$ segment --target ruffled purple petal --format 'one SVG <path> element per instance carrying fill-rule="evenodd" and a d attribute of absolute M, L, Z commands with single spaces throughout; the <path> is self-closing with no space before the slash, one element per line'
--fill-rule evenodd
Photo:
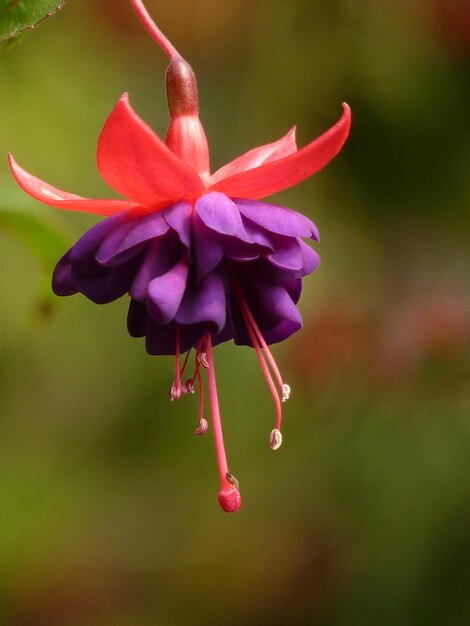
<path fill-rule="evenodd" d="M 225 256 L 232 261 L 245 262 L 254 261 L 260 257 L 262 249 L 259 245 L 251 245 L 239 240 L 231 238 L 225 238 L 224 244 Z"/>
<path fill-rule="evenodd" d="M 298 330 L 302 327 L 302 319 L 291 295 L 295 297 L 299 295 L 298 290 L 300 286 L 292 282 L 290 284 L 284 281 L 270 282 L 260 273 L 255 271 L 250 272 L 245 268 L 239 268 L 237 275 L 240 285 L 252 313 L 266 341 L 272 343 L 283 340 Z M 247 345 L 252 345 L 236 302 L 232 297 L 231 304 L 231 315 L 234 326 L 235 343 Z M 289 324 L 279 325 L 284 319 Z M 279 327 L 278 334 L 272 330 Z"/>
<path fill-rule="evenodd" d="M 169 226 L 178 234 L 181 242 L 185 245 L 188 250 L 191 246 L 191 222 L 192 204 L 186 201 L 181 201 L 164 210 L 164 218 Z"/>
<path fill-rule="evenodd" d="M 299 245 L 301 250 L 302 258 L 302 269 L 301 267 L 302 277 L 306 276 L 315 271 L 319 267 L 320 263 L 320 258 L 317 252 L 302 240 L 298 240 Z"/>
<path fill-rule="evenodd" d="M 198 285 L 192 283 L 188 285 L 182 301 L 175 318 L 176 322 L 185 325 L 190 325 L 203 322 L 210 324 L 211 332 L 218 333 L 224 328 L 226 320 L 226 307 L 224 285 L 222 280 L 218 273 L 214 272 L 205 277 Z"/>
<path fill-rule="evenodd" d="M 138 272 L 130 288 L 129 292 L 132 298 L 144 302 L 146 301 L 149 283 L 154 279 L 168 272 L 178 261 L 181 257 L 184 251 L 175 232 L 171 232 L 164 237 L 160 237 L 150 242 Z"/>
<path fill-rule="evenodd" d="M 52 278 L 52 288 L 55 294 L 59 296 L 68 296 L 76 294 L 79 290 L 73 284 L 71 268 L 69 260 L 69 251 L 58 262 L 54 270 Z"/>
<path fill-rule="evenodd" d="M 126 215 L 119 214 L 101 221 L 87 231 L 74 245 L 69 252 L 69 261 L 73 264 L 81 263 L 88 264 L 94 261 L 94 257 L 97 250 L 106 236 L 121 225 L 126 219 Z"/>
<path fill-rule="evenodd" d="M 270 344 L 282 342 L 298 331 L 302 328 L 302 319 L 287 319 L 287 318 L 280 321 L 278 324 L 264 332 L 264 338 L 267 343 Z"/>
<path fill-rule="evenodd" d="M 170 229 L 161 212 L 156 212 L 139 218 L 135 218 L 115 229 L 106 236 L 97 252 L 95 257 L 98 262 L 103 265 L 114 266 L 121 264 L 134 256 L 144 249 L 148 242 L 165 234 Z"/>
<path fill-rule="evenodd" d="M 163 275 L 153 279 L 149 284 L 148 289 L 148 305 L 149 311 L 158 324 L 166 324 L 174 319 L 182 300 L 187 283 L 188 273 L 188 263 L 186 255 L 183 255 L 179 262 Z"/>
<path fill-rule="evenodd" d="M 292 210 L 280 206 L 258 201 L 241 199 L 234 200 L 243 216 L 270 232 L 287 236 L 309 238 L 319 241 L 319 235 L 318 230 L 312 221 L 303 215 Z"/>
<path fill-rule="evenodd" d="M 151 316 L 148 315 L 146 329 L 146 349 L 149 354 L 154 355 L 174 355 L 175 351 L 177 332 L 177 325 L 174 321 L 166 325 L 162 326 L 156 323 Z M 198 344 L 201 339 L 207 334 L 208 328 L 206 324 L 195 324 L 188 326 L 178 325 L 178 335 L 181 352 L 185 352 Z"/>
<path fill-rule="evenodd" d="M 129 334 L 133 337 L 138 338 L 146 336 L 148 312 L 146 306 L 142 303 L 133 299 L 131 299 L 128 312 L 127 321 L 127 326 Z"/>
<path fill-rule="evenodd" d="M 292 270 L 300 270 L 303 265 L 303 258 L 301 249 L 298 240 L 292 237 L 287 237 L 275 236 L 275 241 L 276 243 L 274 252 L 266 255 L 266 259 L 275 266 L 283 269 Z"/>
<path fill-rule="evenodd" d="M 196 272 L 196 280 L 199 281 L 213 271 L 222 260 L 225 253 L 224 240 L 213 231 L 207 227 L 195 211 L 192 217 L 192 230 L 194 237 L 194 245 L 193 256 Z"/>
<path fill-rule="evenodd" d="M 226 196 L 219 192 L 213 192 L 203 196 L 196 201 L 195 208 L 199 216 L 206 226 L 217 233 L 234 237 L 242 240 L 250 242 L 249 236 L 245 231 L 240 212 L 236 204 Z"/>
<path fill-rule="evenodd" d="M 237 343 L 251 346 L 251 340 L 232 288 L 232 280 L 237 277 L 245 298 L 267 343 L 280 342 L 302 327 L 302 319 L 295 305 L 300 296 L 302 285 L 301 278 L 319 266 L 319 255 L 300 237 L 317 237 L 316 229 L 308 218 L 282 207 L 254 201 L 240 200 L 234 202 L 218 191 L 201 196 L 194 208 L 190 202 L 182 201 L 162 210 L 143 216 L 120 215 L 104 220 L 89 230 L 59 261 L 53 274 L 53 289 L 59 295 L 70 295 L 79 291 L 96 303 L 109 303 L 128 292 L 131 297 L 128 316 L 128 330 L 132 337 L 146 337 L 147 351 L 151 354 L 175 354 L 177 338 L 182 352 L 196 346 L 207 332 L 213 334 L 213 345 L 232 339 Z"/>
<path fill-rule="evenodd" d="M 299 301 L 302 290 L 302 281 L 300 278 L 298 279 L 283 280 L 282 283 L 290 297 L 295 305 Z"/>
<path fill-rule="evenodd" d="M 124 295 L 129 289 L 139 268 L 140 260 L 141 259 L 137 258 L 122 266 L 114 268 L 106 269 L 104 274 L 96 274 L 94 275 L 82 273 L 72 265 L 71 272 L 71 280 L 75 288 L 97 304 L 105 304 L 113 301 Z"/>

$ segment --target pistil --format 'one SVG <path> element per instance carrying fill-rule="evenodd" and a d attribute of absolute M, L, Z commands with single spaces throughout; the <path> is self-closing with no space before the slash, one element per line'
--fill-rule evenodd
<path fill-rule="evenodd" d="M 218 495 L 219 504 L 225 512 L 235 512 L 240 508 L 241 502 L 241 496 L 238 487 L 238 483 L 228 469 L 224 445 L 222 428 L 218 398 L 214 363 L 211 337 L 208 333 L 206 341 L 206 351 L 208 367 L 207 372 L 209 395 L 211 409 L 213 429 L 216 448 L 217 459 L 221 484 L 221 489 Z"/>

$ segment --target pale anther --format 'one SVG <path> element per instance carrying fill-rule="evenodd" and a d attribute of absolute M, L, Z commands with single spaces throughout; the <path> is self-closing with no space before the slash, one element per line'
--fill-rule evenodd
<path fill-rule="evenodd" d="M 203 435 L 207 432 L 208 428 L 208 422 L 205 418 L 201 418 L 199 421 L 199 425 L 195 432 L 195 434 L 199 436 Z"/>
<path fill-rule="evenodd" d="M 171 387 L 169 391 L 169 396 L 171 401 L 174 401 L 179 399 L 181 395 L 181 386 L 176 383 L 176 381 L 174 381 L 171 386 Z"/>
<path fill-rule="evenodd" d="M 206 352 L 200 352 L 197 357 L 198 360 L 201 366 L 207 369 L 209 367 L 209 363 L 207 359 L 207 355 Z"/>
<path fill-rule="evenodd" d="M 289 385 L 284 383 L 282 386 L 282 396 L 281 398 L 282 402 L 286 402 L 289 398 L 291 393 L 291 389 Z"/>
<path fill-rule="evenodd" d="M 282 444 L 282 435 L 279 429 L 273 429 L 270 435 L 270 448 L 273 450 L 277 450 Z"/>

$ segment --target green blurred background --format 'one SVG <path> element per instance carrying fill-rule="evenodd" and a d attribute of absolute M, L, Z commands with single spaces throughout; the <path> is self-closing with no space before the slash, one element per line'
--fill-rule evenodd
<path fill-rule="evenodd" d="M 413 626 L 458 626 L 470 623 L 470 448 L 470 207 L 468 98 L 470 94 L 470 17 L 468 0 L 172 0 L 148 0 L 148 7 L 164 31 L 193 65 L 199 80 L 201 116 L 209 138 L 214 169 L 253 146 L 279 138 L 296 122 L 301 146 L 337 120 L 343 99 L 353 107 L 353 131 L 344 151 L 325 171 L 275 199 L 312 217 L 322 233 L 320 270 L 307 280 L 301 305 L 305 330 L 274 351 L 294 395 L 285 407 L 284 446 L 274 455 L 266 445 L 274 420 L 272 402 L 252 351 L 226 344 L 215 350 L 229 465 L 241 482 L 244 504 L 238 515 L 226 516 L 217 505 L 218 482 L 212 437 L 196 438 L 196 399 L 167 402 L 174 361 L 146 356 L 143 343 L 126 336 L 126 301 L 100 308 L 80 296 L 61 301 L 50 294 L 48 258 L 39 263 L 29 244 L 6 230 L 0 232 L 0 618 L 1 626 L 210 626 L 214 625 Z M 61 213 L 33 202 L 17 191 L 5 159 L 9 149 L 24 167 L 58 187 L 92 197 L 111 195 L 95 169 L 95 145 L 103 123 L 122 92 L 128 91 L 135 110 L 162 135 L 167 123 L 164 83 L 165 58 L 139 25 L 127 0 L 73 0 L 19 44 L 0 50 L 0 205 L 20 207 L 53 225 L 68 246 L 94 221 L 90 217 Z"/>

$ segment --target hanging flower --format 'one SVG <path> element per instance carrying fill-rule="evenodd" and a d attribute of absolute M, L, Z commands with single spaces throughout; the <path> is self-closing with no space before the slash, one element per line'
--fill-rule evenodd
<path fill-rule="evenodd" d="M 98 169 L 106 182 L 128 200 L 88 199 L 59 190 L 23 170 L 10 155 L 11 169 L 20 186 L 35 199 L 58 208 L 97 214 L 107 217 L 86 232 L 58 262 L 51 282 L 56 295 L 67 296 L 80 292 L 100 305 L 130 294 L 128 330 L 133 337 L 146 337 L 146 350 L 153 355 L 175 355 L 175 377 L 169 392 L 171 400 L 177 400 L 181 395 L 199 390 L 198 436 L 206 432 L 208 424 L 204 416 L 203 371 L 207 371 L 207 383 L 221 484 L 218 501 L 226 512 L 236 511 L 241 502 L 238 482 L 228 469 L 224 448 L 213 358 L 213 346 L 229 340 L 254 348 L 271 391 L 276 407 L 276 424 L 270 435 L 270 447 L 276 450 L 281 444 L 281 403 L 289 398 L 290 388 L 284 381 L 267 345 L 282 341 L 301 328 L 302 320 L 296 304 L 300 296 L 302 278 L 318 268 L 319 256 L 304 240 L 318 241 L 318 230 L 308 218 L 289 209 L 260 200 L 299 183 L 324 167 L 341 150 L 350 128 L 350 108 L 344 103 L 342 118 L 321 137 L 299 150 L 295 143 L 295 128 L 274 143 L 255 148 L 211 174 L 207 141 L 199 119 L 196 80 L 192 70 L 155 25 L 139 0 L 131 0 L 142 22 L 171 59 L 167 74 L 167 92 L 171 120 L 164 143 L 133 110 L 125 93 L 110 115 L 99 138 L 97 154 Z M 185 375 L 191 351 L 195 351 L 193 375 Z"/>

